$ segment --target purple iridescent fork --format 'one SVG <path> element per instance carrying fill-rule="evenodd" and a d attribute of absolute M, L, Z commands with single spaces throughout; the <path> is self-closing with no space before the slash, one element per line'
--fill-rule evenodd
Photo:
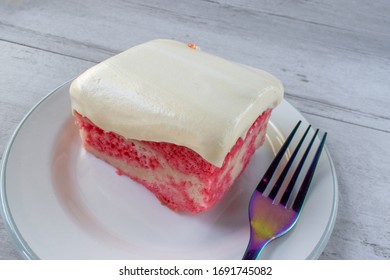
<path fill-rule="evenodd" d="M 268 184 L 276 170 L 302 121 L 299 121 L 279 151 L 252 195 L 249 206 L 250 232 L 250 239 L 245 253 L 243 259 L 253 260 L 258 258 L 265 246 L 271 241 L 287 233 L 296 223 L 299 217 L 315 170 L 321 154 L 325 141 L 327 133 L 324 134 L 306 174 L 303 179 L 300 187 L 294 199 L 290 197 L 297 182 L 301 171 L 319 130 L 317 128 L 288 183 L 289 184 L 283 184 L 292 165 L 310 129 L 310 125 L 306 130 L 272 188 L 267 196 L 265 194 Z"/>

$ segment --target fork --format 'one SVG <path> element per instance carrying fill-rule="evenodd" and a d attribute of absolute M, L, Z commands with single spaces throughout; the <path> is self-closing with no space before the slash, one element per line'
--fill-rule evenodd
<path fill-rule="evenodd" d="M 265 191 L 285 153 L 301 123 L 300 120 L 290 134 L 262 178 L 252 195 L 249 206 L 250 234 L 250 239 L 246 250 L 242 259 L 253 260 L 257 259 L 266 245 L 273 240 L 284 235 L 292 229 L 297 222 L 304 204 L 310 185 L 326 139 L 327 133 L 325 132 L 323 136 L 311 163 L 296 195 L 295 198 L 291 195 L 300 173 L 317 136 L 319 129 L 316 130 L 309 143 L 302 157 L 288 183 L 283 184 L 290 169 L 312 125 L 308 126 L 281 173 L 267 196 Z M 288 185 L 282 189 L 282 185 Z"/>

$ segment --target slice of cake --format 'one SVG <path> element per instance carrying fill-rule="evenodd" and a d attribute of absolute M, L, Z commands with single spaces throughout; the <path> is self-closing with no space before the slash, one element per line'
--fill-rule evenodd
<path fill-rule="evenodd" d="M 264 143 L 267 124 L 272 110 L 283 98 L 283 88 L 280 82 L 271 75 L 263 71 L 217 57 L 202 51 L 192 45 L 187 45 L 176 41 L 160 39 L 141 44 L 106 60 L 88 70 L 72 82 L 70 89 L 73 113 L 77 120 L 84 148 L 97 157 L 104 160 L 115 167 L 119 174 L 124 174 L 148 188 L 163 203 L 174 210 L 196 213 L 209 209 L 219 200 L 245 168 L 256 149 Z"/>

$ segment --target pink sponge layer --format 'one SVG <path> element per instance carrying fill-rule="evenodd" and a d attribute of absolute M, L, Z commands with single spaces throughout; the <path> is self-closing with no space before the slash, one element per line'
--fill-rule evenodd
<path fill-rule="evenodd" d="M 259 116 L 248 131 L 244 139 L 239 138 L 225 158 L 223 165 L 219 168 L 203 159 L 199 154 L 188 148 L 169 143 L 133 140 L 125 138 L 113 132 L 106 132 L 92 123 L 89 119 L 75 112 L 83 144 L 86 150 L 117 168 L 119 174 L 124 174 L 143 185 L 152 192 L 164 204 L 176 211 L 182 211 L 196 213 L 209 209 L 222 198 L 223 194 L 230 188 L 236 178 L 242 173 L 256 149 L 264 143 L 266 128 L 271 112 L 271 108 Z"/>

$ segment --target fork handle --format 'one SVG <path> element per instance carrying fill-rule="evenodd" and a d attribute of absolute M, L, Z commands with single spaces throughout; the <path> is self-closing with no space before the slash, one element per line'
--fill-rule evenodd
<path fill-rule="evenodd" d="M 256 260 L 264 248 L 264 247 L 272 240 L 268 238 L 268 239 L 257 240 L 255 243 L 255 241 L 251 239 L 249 242 L 248 246 L 242 258 L 244 260 Z"/>

